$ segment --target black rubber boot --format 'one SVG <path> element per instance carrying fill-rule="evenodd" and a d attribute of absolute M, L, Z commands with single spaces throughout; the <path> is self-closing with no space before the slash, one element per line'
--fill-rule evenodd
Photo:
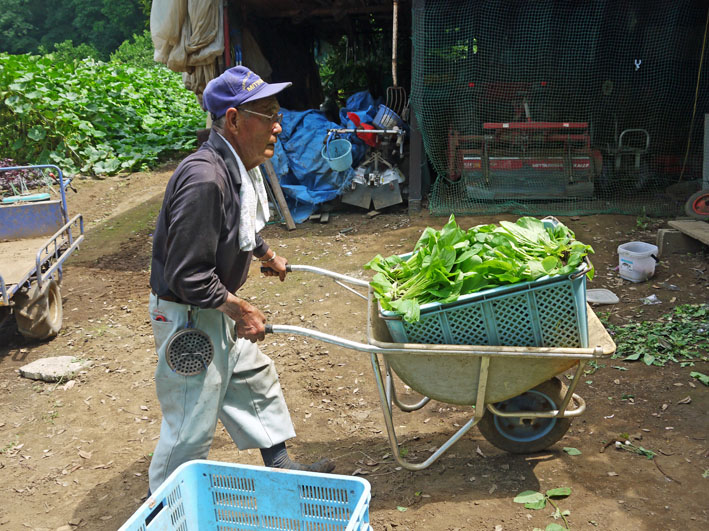
<path fill-rule="evenodd" d="M 280 443 L 270 448 L 260 449 L 265 466 L 289 470 L 295 470 L 326 473 L 331 473 L 335 468 L 335 463 L 330 459 L 325 458 L 309 465 L 305 465 L 291 460 L 288 455 L 285 443 Z"/>

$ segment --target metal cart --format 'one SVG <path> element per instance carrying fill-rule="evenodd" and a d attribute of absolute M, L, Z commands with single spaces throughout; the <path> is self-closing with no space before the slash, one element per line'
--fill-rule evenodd
<path fill-rule="evenodd" d="M 55 336 L 61 328 L 63 315 L 60 288 L 64 262 L 79 247 L 84 237 L 83 217 L 80 213 L 69 220 L 65 191 L 69 184 L 58 167 L 52 164 L 0 168 L 0 172 L 23 170 L 50 172 L 59 188 L 59 198 L 52 198 L 49 193 L 20 195 L 4 199 L 0 205 L 0 323 L 14 313 L 20 333 L 31 339 L 44 339 Z"/>

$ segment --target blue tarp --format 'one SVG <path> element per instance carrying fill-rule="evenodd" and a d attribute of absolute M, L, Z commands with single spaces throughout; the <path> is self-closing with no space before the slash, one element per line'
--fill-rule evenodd
<path fill-rule="evenodd" d="M 301 223 L 317 210 L 317 206 L 333 199 L 342 193 L 353 177 L 354 171 L 352 167 L 345 171 L 337 172 L 331 169 L 321 153 L 328 135 L 328 129 L 345 128 L 353 128 L 354 124 L 347 117 L 348 112 L 356 113 L 362 122 L 369 123 L 375 116 L 378 105 L 367 91 L 352 95 L 347 101 L 346 107 L 340 110 L 340 124 L 329 121 L 323 112 L 316 110 L 299 111 L 281 110 L 284 116 L 281 135 L 277 144 L 272 162 L 293 218 L 297 223 Z M 340 135 L 352 143 L 353 168 L 363 159 L 368 147 L 354 134 Z"/>

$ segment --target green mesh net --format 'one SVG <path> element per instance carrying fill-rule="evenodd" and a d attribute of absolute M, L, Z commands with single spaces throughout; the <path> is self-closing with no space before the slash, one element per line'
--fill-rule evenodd
<path fill-rule="evenodd" d="M 413 27 L 412 104 L 423 136 L 426 153 L 437 175 L 430 192 L 429 205 L 432 214 L 472 214 L 502 212 L 571 215 L 598 213 L 673 215 L 681 211 L 687 198 L 699 185 L 702 176 L 704 113 L 709 112 L 709 86 L 705 48 L 708 7 L 705 0 L 598 0 L 582 2 L 543 0 L 428 1 L 414 2 Z"/>

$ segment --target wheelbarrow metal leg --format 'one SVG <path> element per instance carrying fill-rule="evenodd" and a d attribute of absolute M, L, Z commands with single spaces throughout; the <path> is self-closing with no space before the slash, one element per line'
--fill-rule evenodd
<path fill-rule="evenodd" d="M 498 409 L 492 404 L 487 404 L 487 410 L 498 417 L 513 418 L 511 417 L 519 418 L 521 422 L 524 419 L 561 417 L 566 418 L 579 416 L 586 410 L 586 404 L 582 397 L 576 394 L 573 394 L 573 399 L 577 406 L 571 410 L 564 410 L 560 409 L 541 412 L 534 411 L 516 412 L 503 412 Z"/>
<path fill-rule="evenodd" d="M 586 410 L 586 404 L 583 398 L 573 392 L 580 380 L 587 361 L 582 359 L 579 363 L 570 386 L 569 386 L 562 402 L 557 410 L 526 412 L 522 413 L 518 412 L 503 412 L 499 410 L 492 404 L 487 404 L 487 410 L 499 417 L 518 417 L 520 420 L 534 418 L 550 418 L 555 417 L 566 418 L 579 416 Z M 567 409 L 572 399 L 573 399 L 576 405 L 572 410 Z"/>
<path fill-rule="evenodd" d="M 569 404 L 572 397 L 582 375 L 587 362 L 586 360 L 580 360 L 572 381 L 569 387 L 562 403 L 559 408 L 559 416 L 563 417 Z"/>
<path fill-rule="evenodd" d="M 480 365 L 479 376 L 476 400 L 474 419 L 476 423 L 481 419 L 485 412 L 485 399 L 489 365 L 490 360 L 489 356 L 482 356 L 480 359 Z"/>
<path fill-rule="evenodd" d="M 425 397 L 415 404 L 406 404 L 400 401 L 396 393 L 395 387 L 391 370 L 388 361 L 384 362 L 385 367 L 386 379 L 387 403 L 394 403 L 401 411 L 408 412 L 418 411 L 430 401 L 430 397 Z"/>
<path fill-rule="evenodd" d="M 393 422 L 392 407 L 392 403 L 388 396 L 385 382 L 376 353 L 372 353 L 370 356 L 381 404 L 391 449 L 395 460 L 399 465 L 408 470 L 414 471 L 423 470 L 432 464 L 468 431 L 477 424 L 480 419 L 474 416 L 465 424 L 427 459 L 420 463 L 412 463 L 402 458 L 399 453 L 398 442 Z M 487 380 L 487 370 L 485 369 L 484 379 Z M 483 406 L 476 408 L 485 411 Z"/>

